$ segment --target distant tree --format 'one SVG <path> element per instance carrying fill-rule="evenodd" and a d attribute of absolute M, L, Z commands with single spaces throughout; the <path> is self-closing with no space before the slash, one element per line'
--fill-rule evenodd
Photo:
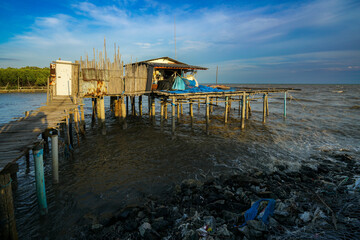
<path fill-rule="evenodd" d="M 47 84 L 47 80 L 50 75 L 50 71 L 48 67 L 42 68 L 31 66 L 25 66 L 27 67 L 17 68 L 0 68 L 0 86 L 5 86 L 9 84 L 9 87 L 17 87 L 19 80 L 19 83 L 20 87 L 25 86 L 44 86 Z"/>

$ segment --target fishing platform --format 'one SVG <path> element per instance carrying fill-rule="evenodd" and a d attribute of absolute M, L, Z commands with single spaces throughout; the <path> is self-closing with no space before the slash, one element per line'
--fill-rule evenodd
<path fill-rule="evenodd" d="M 239 126 L 244 130 L 246 121 L 251 116 L 251 102 L 262 98 L 262 120 L 265 125 L 269 111 L 269 103 L 268 98 L 270 94 L 284 93 L 284 117 L 286 117 L 286 108 L 287 92 L 297 90 L 290 88 L 236 88 L 224 89 L 224 86 L 199 86 L 194 77 L 194 73 L 199 70 L 206 70 L 207 68 L 191 65 L 166 57 L 158 58 L 136 63 L 124 64 L 118 49 L 115 48 L 114 61 L 109 60 L 104 47 L 104 52 L 94 53 L 93 60 L 89 61 L 88 56 L 73 63 L 69 61 L 56 60 L 50 64 L 50 75 L 47 86 L 47 105 L 39 108 L 32 112 L 26 112 L 24 117 L 4 125 L 0 131 L 0 196 L 0 239 L 17 239 L 17 235 L 12 196 L 12 191 L 16 191 L 18 166 L 17 161 L 24 156 L 28 167 L 31 152 L 34 160 L 37 197 L 41 216 L 47 214 L 47 205 L 43 164 L 44 151 L 50 151 L 48 141 L 51 137 L 51 148 L 53 184 L 59 183 L 58 162 L 59 148 L 58 133 L 63 132 L 65 146 L 63 150 L 71 151 L 74 146 L 73 134 L 77 136 L 77 144 L 80 145 L 80 136 L 86 134 L 86 130 L 84 106 L 84 98 L 92 98 L 92 120 L 97 121 L 102 134 L 106 135 L 105 110 L 104 97 L 110 96 L 110 108 L 115 118 L 126 128 L 126 119 L 129 114 L 139 116 L 148 115 L 152 121 L 156 121 L 156 114 L 160 114 L 161 121 L 167 120 L 170 107 L 171 109 L 171 134 L 176 135 L 176 121 L 183 113 L 183 105 L 187 104 L 189 108 L 189 116 L 192 123 L 194 116 L 193 105 L 204 108 L 205 128 L 208 135 L 214 107 L 222 108 L 224 124 L 228 123 L 230 111 L 238 109 L 239 113 Z M 174 90 L 175 81 L 184 81 L 185 89 Z M 148 99 L 148 111 L 143 112 L 143 96 Z M 138 98 L 138 113 L 136 113 L 135 98 Z M 156 112 L 156 103 L 160 104 L 160 112 Z"/>

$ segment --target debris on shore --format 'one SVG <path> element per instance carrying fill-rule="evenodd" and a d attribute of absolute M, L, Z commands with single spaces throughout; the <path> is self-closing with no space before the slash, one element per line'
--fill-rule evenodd
<path fill-rule="evenodd" d="M 270 173 L 256 170 L 246 173 L 209 179 L 204 182 L 192 179 L 185 180 L 179 185 L 175 186 L 165 199 L 158 199 L 153 196 L 148 196 L 144 204 L 124 208 L 115 213 L 109 218 L 84 227 L 73 239 L 183 239 L 187 240 L 198 239 L 239 239 L 243 240 L 258 239 L 360 239 L 360 174 L 359 161 L 346 154 L 341 154 L 334 157 L 336 161 L 322 159 L 316 167 L 303 165 L 297 172 L 288 172 L 285 166 L 277 166 L 277 171 Z"/>

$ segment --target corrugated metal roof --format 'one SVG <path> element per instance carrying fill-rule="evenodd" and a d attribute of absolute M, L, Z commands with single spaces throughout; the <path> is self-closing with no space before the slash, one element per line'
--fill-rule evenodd
<path fill-rule="evenodd" d="M 162 58 L 157 58 L 139 62 L 135 63 L 131 63 L 134 65 L 135 64 L 140 64 L 138 65 L 145 64 L 151 66 L 155 67 L 154 68 L 173 69 L 183 69 L 202 70 L 207 70 L 208 68 L 193 65 L 189 65 L 185 63 L 183 63 L 168 57 L 160 57 Z M 152 62 L 150 61 L 158 60 L 160 59 L 165 59 L 173 62 L 175 63 L 164 63 Z"/>
<path fill-rule="evenodd" d="M 202 70 L 206 70 L 208 69 L 203 67 L 191 65 L 185 64 L 174 64 L 156 63 L 144 63 L 154 67 L 155 68 L 173 69 L 189 69 Z"/>

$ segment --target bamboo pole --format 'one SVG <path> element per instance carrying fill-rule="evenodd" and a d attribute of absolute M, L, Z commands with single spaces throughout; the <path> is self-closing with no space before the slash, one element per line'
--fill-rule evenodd
<path fill-rule="evenodd" d="M 263 122 L 265 125 L 266 121 L 266 94 L 264 94 L 263 97 Z"/>
<path fill-rule="evenodd" d="M 244 91 L 242 98 L 242 108 L 241 113 L 242 111 L 241 118 L 241 129 L 244 129 L 245 125 L 245 118 L 246 102 L 246 94 Z"/>
<path fill-rule="evenodd" d="M 245 99 L 246 103 L 246 119 L 250 118 L 249 117 L 249 103 L 248 96 L 246 96 L 246 101 Z"/>
<path fill-rule="evenodd" d="M 210 97 L 206 96 L 206 103 L 205 101 L 206 105 L 206 133 L 209 134 L 209 117 L 210 111 L 209 102 L 209 98 Z"/>
<path fill-rule="evenodd" d="M 175 133 L 175 100 L 176 102 L 175 98 L 172 98 L 172 135 L 176 134 Z"/>
<path fill-rule="evenodd" d="M 266 94 L 266 115 L 269 116 L 269 105 L 268 98 L 268 94 Z"/>
<path fill-rule="evenodd" d="M 284 118 L 286 118 L 286 111 L 287 97 L 287 92 L 284 92 Z"/>
<path fill-rule="evenodd" d="M 230 98 L 226 96 L 225 99 L 225 107 L 224 120 L 225 125 L 228 121 L 228 98 Z"/>

